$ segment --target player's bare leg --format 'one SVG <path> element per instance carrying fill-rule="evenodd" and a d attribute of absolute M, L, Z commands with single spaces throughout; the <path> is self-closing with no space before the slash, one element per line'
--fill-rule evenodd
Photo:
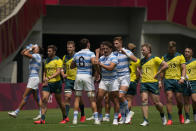
<path fill-rule="evenodd" d="M 189 99 L 190 101 L 190 96 L 184 96 L 184 106 L 185 114 L 186 118 L 185 123 L 186 124 L 190 123 L 190 106 Z"/>
<path fill-rule="evenodd" d="M 184 124 L 184 118 L 182 113 L 183 109 L 183 94 L 181 93 L 175 93 L 176 103 L 177 101 L 177 106 L 178 110 L 179 120 L 181 124 Z"/>

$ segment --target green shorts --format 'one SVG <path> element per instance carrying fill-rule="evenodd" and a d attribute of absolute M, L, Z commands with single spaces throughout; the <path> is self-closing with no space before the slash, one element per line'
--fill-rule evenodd
<path fill-rule="evenodd" d="M 131 95 L 135 96 L 137 93 L 137 84 L 138 83 L 134 82 L 131 81 L 129 85 L 128 92 L 127 90 L 127 95 Z"/>
<path fill-rule="evenodd" d="M 147 91 L 153 94 L 158 95 L 160 94 L 158 84 L 158 82 L 155 82 L 151 83 L 141 83 L 140 92 L 141 93 Z"/>
<path fill-rule="evenodd" d="M 165 91 L 172 91 L 176 93 L 178 92 L 179 93 L 183 93 L 183 89 L 182 84 L 181 86 L 178 82 L 178 80 L 172 79 L 165 79 L 164 82 L 164 87 Z"/>
<path fill-rule="evenodd" d="M 183 95 L 186 96 L 190 96 L 195 93 L 196 93 L 196 81 L 185 81 L 185 83 L 181 86 L 184 88 Z"/>
<path fill-rule="evenodd" d="M 69 90 L 74 91 L 74 84 L 75 80 L 65 79 L 65 83 L 64 90 Z"/>
<path fill-rule="evenodd" d="M 61 92 L 62 86 L 62 82 L 61 81 L 57 81 L 59 82 L 50 83 L 49 82 L 47 86 L 43 86 L 42 91 L 46 91 L 51 93 L 60 94 Z"/>

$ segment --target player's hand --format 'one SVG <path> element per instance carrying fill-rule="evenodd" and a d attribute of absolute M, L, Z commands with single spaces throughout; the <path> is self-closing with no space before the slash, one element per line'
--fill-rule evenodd
<path fill-rule="evenodd" d="M 158 79 L 158 75 L 157 73 L 154 77 L 154 79 Z"/>
<path fill-rule="evenodd" d="M 67 75 L 65 74 L 64 73 L 62 77 L 64 78 L 67 78 Z"/>
<path fill-rule="evenodd" d="M 126 54 L 126 52 L 122 49 L 119 50 L 119 52 L 123 53 L 121 54 Z"/>
<path fill-rule="evenodd" d="M 100 52 L 100 48 L 98 48 L 95 50 L 96 54 L 99 54 Z"/>
<path fill-rule="evenodd" d="M 158 86 L 161 90 L 163 87 L 163 82 L 161 81 L 158 82 Z"/>
<path fill-rule="evenodd" d="M 180 79 L 178 82 L 179 84 L 183 84 L 184 83 L 184 79 Z"/>
<path fill-rule="evenodd" d="M 95 75 L 95 81 L 99 81 L 101 78 L 99 74 Z"/>
<path fill-rule="evenodd" d="M 48 86 L 48 82 L 44 82 L 43 81 L 42 86 Z"/>
<path fill-rule="evenodd" d="M 95 64 L 99 64 L 99 60 L 95 59 L 94 62 Z"/>

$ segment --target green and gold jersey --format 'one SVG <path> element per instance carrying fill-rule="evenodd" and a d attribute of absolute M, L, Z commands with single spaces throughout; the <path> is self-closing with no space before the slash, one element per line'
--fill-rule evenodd
<path fill-rule="evenodd" d="M 145 58 L 141 59 L 140 65 L 142 68 L 142 77 L 141 82 L 144 83 L 149 83 L 158 82 L 158 80 L 154 78 L 158 71 L 161 63 L 164 61 L 162 60 L 158 57 L 152 56 L 147 59 Z"/>
<path fill-rule="evenodd" d="M 192 58 L 192 59 L 186 62 L 186 74 L 188 78 L 188 80 L 192 81 L 195 80 L 196 80 L 196 59 L 194 58 Z"/>
<path fill-rule="evenodd" d="M 63 64 L 62 60 L 58 57 L 56 55 L 53 59 L 47 58 L 45 62 L 44 68 L 46 75 L 46 77 L 50 77 L 51 76 L 55 73 L 56 73 L 56 72 L 58 68 L 62 68 Z M 58 75 L 54 78 L 50 79 L 51 80 L 47 81 L 53 83 L 61 80 L 60 74 Z"/>
<path fill-rule="evenodd" d="M 73 60 L 73 56 L 71 57 L 70 57 L 67 55 L 66 54 L 63 58 L 63 67 L 66 71 L 67 79 L 74 80 L 75 80 L 75 79 L 77 72 L 77 68 L 71 69 L 70 67 Z"/>
<path fill-rule="evenodd" d="M 136 80 L 136 76 L 137 68 L 140 64 L 140 59 L 136 59 L 138 60 L 135 62 L 131 61 L 130 64 L 129 69 L 130 67 L 130 81 L 133 82 Z"/>
<path fill-rule="evenodd" d="M 185 59 L 183 55 L 177 52 L 174 56 L 169 56 L 171 55 L 167 54 L 166 55 L 162 57 L 162 60 L 166 61 L 168 65 L 168 69 L 166 69 L 165 74 L 165 79 L 174 79 L 178 80 L 181 79 L 181 65 L 184 64 L 185 64 Z"/>

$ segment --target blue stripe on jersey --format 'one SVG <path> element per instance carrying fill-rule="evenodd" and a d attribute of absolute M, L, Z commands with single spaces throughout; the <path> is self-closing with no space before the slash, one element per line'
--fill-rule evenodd
<path fill-rule="evenodd" d="M 41 58 L 40 54 L 32 54 L 32 59 L 30 59 L 29 68 L 29 77 L 38 77 L 39 75 L 39 71 L 41 67 Z"/>
<path fill-rule="evenodd" d="M 119 62 L 117 66 L 117 75 L 120 76 L 129 75 L 130 74 L 129 69 L 130 60 L 128 56 L 124 54 L 120 53 L 122 52 L 115 51 L 114 54 L 115 55 L 117 56 Z M 134 54 L 132 52 L 128 50 L 123 48 L 123 50 L 130 56 Z"/>
<path fill-rule="evenodd" d="M 102 69 L 102 79 L 108 81 L 116 79 L 117 75 L 116 67 L 111 71 L 107 70 L 103 68 Z M 110 65 L 110 63 L 114 63 L 117 64 L 118 62 L 118 60 L 116 56 L 112 53 L 108 56 L 101 56 L 99 61 L 103 64 L 106 65 Z"/>
<path fill-rule="evenodd" d="M 76 61 L 77 70 L 77 74 L 87 74 L 92 75 L 92 67 L 91 58 L 95 57 L 95 54 L 88 49 L 82 49 L 82 50 L 76 53 L 73 58 L 74 58 L 75 63 Z"/>

